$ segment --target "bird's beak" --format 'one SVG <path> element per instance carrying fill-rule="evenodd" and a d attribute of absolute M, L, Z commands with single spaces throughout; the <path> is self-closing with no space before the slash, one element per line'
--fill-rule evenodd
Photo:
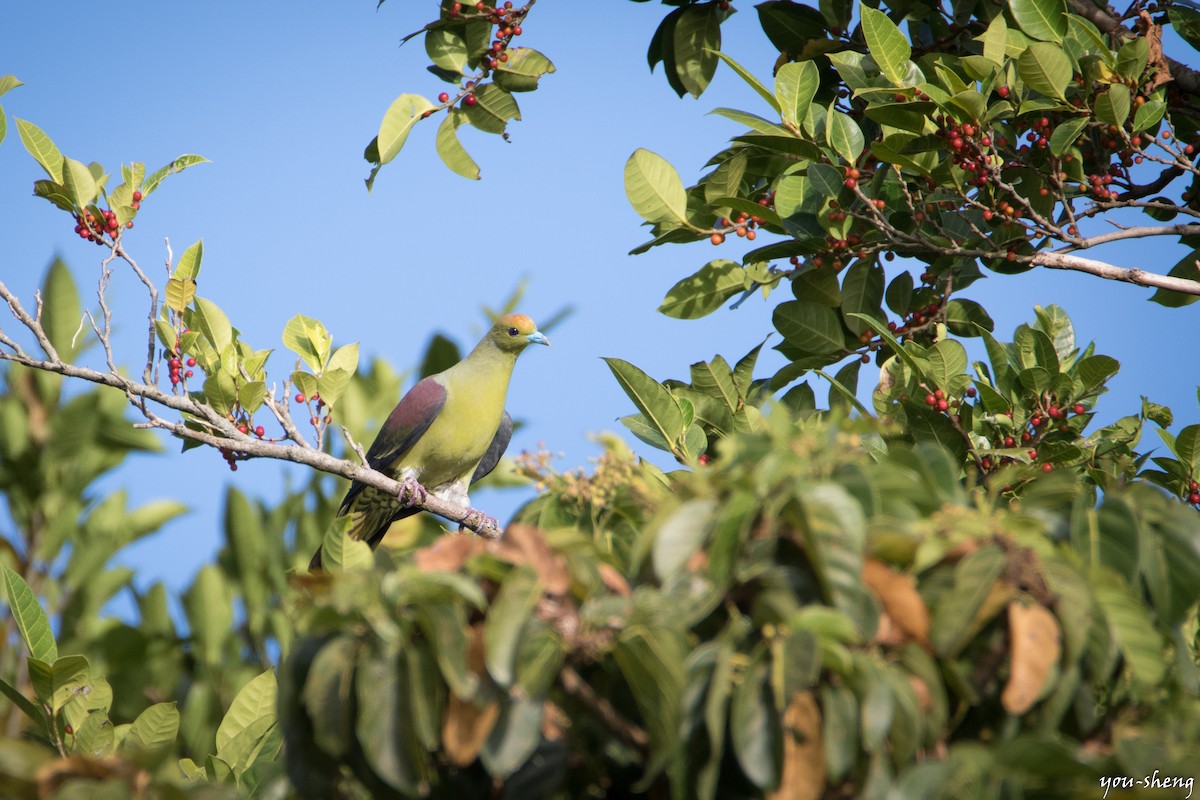
<path fill-rule="evenodd" d="M 540 332 L 535 330 L 535 331 L 526 337 L 529 342 L 549 346 L 551 344 L 550 339 Z"/>

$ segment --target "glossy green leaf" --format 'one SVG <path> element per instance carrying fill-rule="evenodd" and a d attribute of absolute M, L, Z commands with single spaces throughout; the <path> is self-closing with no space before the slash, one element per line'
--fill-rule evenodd
<path fill-rule="evenodd" d="M 1153 127 L 1161 121 L 1166 111 L 1166 103 L 1152 98 L 1137 108 L 1134 115 L 1133 132 L 1138 133 Z"/>
<path fill-rule="evenodd" d="M 201 267 L 203 255 L 203 240 L 201 239 L 192 244 L 182 253 L 172 274 L 173 278 L 181 280 L 197 280 Z"/>
<path fill-rule="evenodd" d="M 613 655 L 637 706 L 650 741 L 650 756 L 646 764 L 642 785 L 652 780 L 674 755 L 679 745 L 679 727 L 685 678 L 684 665 L 687 649 L 683 636 L 675 629 L 661 626 L 653 627 L 638 624 L 625 628 L 618 637 Z"/>
<path fill-rule="evenodd" d="M 1128 117 L 1131 105 L 1129 88 L 1122 84 L 1112 84 L 1105 92 L 1098 94 L 1094 102 L 1095 112 L 1097 119 L 1114 125 L 1119 128 L 1123 128 Z"/>
<path fill-rule="evenodd" d="M 516 655 L 524 629 L 543 590 L 539 580 L 531 565 L 522 565 L 512 569 L 501 585 L 500 589 L 489 610 L 484 631 L 485 659 L 489 674 L 501 686 L 511 686 L 515 677 Z"/>
<path fill-rule="evenodd" d="M 953 586 L 934 607 L 931 629 L 931 638 L 936 652 L 944 657 L 956 655 L 966 644 L 978 611 L 1004 569 L 1005 559 L 1003 552 L 996 547 L 988 546 L 975 551 L 962 560 L 955 569 Z"/>
<path fill-rule="evenodd" d="M 882 316 L 881 306 L 884 296 L 884 288 L 885 277 L 883 269 L 872 259 L 859 259 L 846 271 L 841 290 L 844 319 L 846 325 L 854 335 L 861 335 L 869 326 L 858 317 L 848 315 L 853 313 L 866 314 L 878 317 Z"/>
<path fill-rule="evenodd" d="M 493 73 L 493 78 L 498 86 L 509 92 L 529 92 L 537 88 L 540 77 L 556 71 L 555 66 L 547 57 L 538 51 L 527 47 L 511 47 L 506 51 L 509 59 L 505 62 L 498 62 Z"/>
<path fill-rule="evenodd" d="M 1031 45 L 1023 52 L 1018 60 L 1018 70 L 1022 81 L 1029 87 L 1045 95 L 1065 100 L 1065 90 L 1072 77 L 1072 71 L 1069 59 L 1059 46 L 1043 42 L 1038 42 Z M 1052 0 L 1014 0 L 1014 2 L 1052 2 Z"/>
<path fill-rule="evenodd" d="M 477 87 L 474 92 L 476 104 L 462 106 L 468 122 L 474 127 L 488 133 L 499 134 L 505 132 L 508 120 L 519 120 L 521 116 L 518 104 L 511 94 L 494 83 L 488 83 Z"/>
<path fill-rule="evenodd" d="M 435 107 L 425 96 L 413 94 L 402 94 L 388 107 L 380 126 L 377 139 L 377 146 L 380 165 L 387 164 L 398 155 L 413 127 L 423 116 L 426 111 L 430 111 Z"/>
<path fill-rule="evenodd" d="M 695 274 L 676 283 L 668 292 L 658 310 L 666 316 L 678 319 L 696 319 L 712 313 L 727 300 L 745 288 L 746 273 L 743 267 L 735 262 L 723 259 L 718 259 L 708 263 Z"/>
<path fill-rule="evenodd" d="M 1065 120 L 1055 128 L 1049 140 L 1049 147 L 1053 154 L 1060 157 L 1069 151 L 1073 146 L 1090 121 L 1089 117 L 1076 117 Z"/>
<path fill-rule="evenodd" d="M 665 222 L 678 224 L 686 221 L 687 198 L 681 179 L 669 162 L 651 151 L 639 148 L 627 160 L 624 171 L 624 180 L 626 194 L 635 211 L 649 222 Z"/>
<path fill-rule="evenodd" d="M 1009 0 L 1008 5 L 1015 21 L 1023 32 L 1034 39 L 1044 42 L 1061 43 L 1067 31 L 1066 3 L 1062 0 Z"/>
<path fill-rule="evenodd" d="M 192 584 L 183 596 L 183 604 L 194 641 L 193 652 L 203 663 L 211 666 L 220 665 L 226 639 L 231 635 L 233 618 L 232 592 L 221 570 L 213 564 L 207 564 L 199 570 Z"/>
<path fill-rule="evenodd" d="M 349 532 L 352 520 L 348 515 L 336 519 L 327 528 L 322 539 L 321 549 L 322 553 L 322 568 L 333 573 L 370 569 L 375 561 L 370 547 L 366 542 L 350 537 Z"/>
<path fill-rule="evenodd" d="M 269 669 L 250 680 L 238 691 L 223 718 L 216 732 L 216 745 L 218 754 L 236 736 L 258 720 L 265 718 L 276 719 L 277 686 L 274 671 Z"/>
<path fill-rule="evenodd" d="M 9 607 L 23 641 L 31 657 L 52 664 L 57 658 L 57 646 L 47 617 L 35 595 L 22 577 L 6 565 L 3 565 L 5 589 Z"/>
<path fill-rule="evenodd" d="M 686 501 L 671 512 L 655 532 L 651 553 L 655 574 L 664 582 L 675 576 L 706 540 L 713 524 L 716 502 L 710 498 L 696 498 Z"/>
<path fill-rule="evenodd" d="M 1168 9 L 1168 17 L 1175 32 L 1196 50 L 1200 52 L 1200 11 L 1187 5 L 1173 4 Z"/>
<path fill-rule="evenodd" d="M 673 50 L 676 74 L 687 92 L 694 97 L 699 97 L 707 87 L 715 72 L 717 64 L 717 53 L 721 48 L 721 21 L 723 13 L 717 4 L 702 4 L 685 7 L 673 30 Z"/>
<path fill-rule="evenodd" d="M 409 746 L 411 723 L 411 709 L 408 687 L 401 682 L 404 676 L 398 665 L 380 656 L 358 660 L 355 683 L 359 712 L 354 724 L 356 737 L 366 759 L 374 773 L 389 786 L 407 796 L 418 795 L 418 765 L 414 763 L 414 749 Z"/>
<path fill-rule="evenodd" d="M 773 790 L 779 783 L 782 748 L 781 729 L 766 681 L 767 665 L 761 654 L 743 672 L 742 679 L 733 694 L 729 715 L 730 737 L 734 752 L 745 776 L 760 790 Z"/>
<path fill-rule="evenodd" d="M 857 122 L 848 115 L 837 111 L 832 111 L 826 116 L 827 126 L 827 140 L 836 153 L 848 163 L 852 164 L 856 163 L 864 148 L 864 137 L 862 131 Z"/>
<path fill-rule="evenodd" d="M 775 97 L 756 77 L 728 55 L 722 52 L 717 52 L 716 55 L 725 63 L 777 112 L 781 112 L 781 107 Z"/>
<path fill-rule="evenodd" d="M 51 180 L 59 184 L 63 184 L 63 156 L 51 139 L 37 126 L 32 123 L 15 117 L 19 136 L 25 148 L 45 171 Z"/>
<path fill-rule="evenodd" d="M 424 41 L 426 52 L 433 64 L 448 72 L 457 73 L 462 73 L 467 64 L 468 54 L 467 45 L 462 36 L 458 31 L 451 28 L 441 27 L 427 31 Z"/>
<path fill-rule="evenodd" d="M 1119 579 L 1107 572 L 1098 572 L 1093 577 L 1091 584 L 1092 594 L 1108 626 L 1109 631 L 1125 659 L 1129 670 L 1136 684 L 1144 690 L 1157 686 L 1162 681 L 1166 671 L 1166 663 L 1163 656 L 1164 643 L 1162 637 L 1142 602 L 1132 596 Z"/>
<path fill-rule="evenodd" d="M 673 444 L 684 432 L 683 415 L 678 403 L 667 389 L 633 364 L 616 358 L 604 358 L 619 383 L 656 433 L 669 444 Z"/>
<path fill-rule="evenodd" d="M 291 318 L 285 326 L 283 337 L 284 345 L 301 357 L 307 366 L 315 373 L 322 372 L 332 343 L 332 337 L 322 323 L 305 315 L 297 314 Z"/>
<path fill-rule="evenodd" d="M 67 194 L 72 200 L 76 207 L 81 209 L 94 201 L 98 192 L 98 186 L 93 176 L 86 165 L 76 160 L 64 157 L 62 165 L 62 182 Z"/>
<path fill-rule="evenodd" d="M 820 81 L 818 69 L 812 61 L 788 62 L 780 67 L 775 76 L 774 93 L 783 121 L 794 128 L 799 128 L 805 118 Z"/>
<path fill-rule="evenodd" d="M 907 71 L 907 65 L 911 55 L 911 48 L 907 40 L 896 25 L 884 12 L 861 3 L 859 9 L 862 28 L 872 58 L 876 63 L 883 75 L 896 85 L 903 84 Z"/>
<path fill-rule="evenodd" d="M 204 163 L 208 163 L 208 159 L 194 154 L 183 154 L 166 165 L 160 168 L 146 178 L 142 185 L 143 198 L 156 190 L 158 186 L 165 178 L 178 173 L 192 166 Z"/>
<path fill-rule="evenodd" d="M 143 748 L 154 749 L 166 747 L 174 743 L 179 730 L 180 718 L 175 702 L 164 702 L 149 706 L 135 719 L 126 737 L 126 742 L 135 742 Z"/>
<path fill-rule="evenodd" d="M 1192 280 L 1200 279 L 1200 247 L 1186 255 L 1169 270 L 1168 275 Z M 1185 306 L 1197 301 L 1200 297 L 1164 289 L 1158 289 L 1150 300 L 1164 306 L 1175 308 Z"/>
<path fill-rule="evenodd" d="M 836 354 L 846 349 L 846 344 L 838 314 L 835 310 L 819 303 L 806 300 L 796 300 L 779 304 L 773 314 L 773 323 L 787 343 L 806 353 L 817 354 Z"/>

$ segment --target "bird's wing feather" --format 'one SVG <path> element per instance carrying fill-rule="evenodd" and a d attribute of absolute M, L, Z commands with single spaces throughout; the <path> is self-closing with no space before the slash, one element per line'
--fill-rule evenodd
<path fill-rule="evenodd" d="M 409 390 L 390 414 L 367 452 L 367 460 L 372 469 L 383 471 L 399 458 L 404 456 L 430 427 L 445 404 L 446 388 L 431 378 L 424 378 Z M 341 511 L 348 509 L 355 496 L 362 492 L 366 486 L 356 481 L 351 486 L 342 502 Z"/>
<path fill-rule="evenodd" d="M 477 482 L 488 475 L 497 465 L 510 442 L 513 430 L 513 421 L 506 410 L 502 416 L 502 420 L 494 438 L 472 476 L 471 483 Z"/>

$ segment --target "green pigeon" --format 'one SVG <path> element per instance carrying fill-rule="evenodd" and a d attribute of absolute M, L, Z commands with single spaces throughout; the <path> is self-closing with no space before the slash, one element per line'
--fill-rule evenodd
<path fill-rule="evenodd" d="M 390 414 L 366 454 L 370 467 L 406 484 L 401 496 L 418 497 L 423 489 L 440 498 L 469 508 L 468 487 L 494 470 L 512 436 L 512 419 L 504 409 L 508 387 L 517 358 L 529 344 L 551 345 L 549 340 L 528 316 L 511 313 L 498 319 L 472 351 L 458 363 L 413 385 Z M 350 536 L 376 547 L 393 522 L 421 511 L 401 501 L 400 497 L 354 481 L 343 500 L 337 516 L 351 516 Z M 310 569 L 321 568 L 320 549 L 311 560 Z"/>

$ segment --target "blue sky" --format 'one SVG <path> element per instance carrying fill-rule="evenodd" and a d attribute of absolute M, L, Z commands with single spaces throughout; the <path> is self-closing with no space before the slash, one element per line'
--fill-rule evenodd
<path fill-rule="evenodd" d="M 430 334 L 441 331 L 469 347 L 482 330 L 481 304 L 497 304 L 526 276 L 530 287 L 521 309 L 538 320 L 569 304 L 577 312 L 554 333 L 554 346 L 523 356 L 508 399 L 511 412 L 527 422 L 509 452 L 545 445 L 565 454 L 558 467 L 584 466 L 597 451 L 588 434 L 622 428 L 614 419 L 633 410 L 599 357 L 624 357 L 658 378 L 686 377 L 688 364 L 720 353 L 735 360 L 769 334 L 774 296 L 688 323 L 655 312 L 667 288 L 714 257 L 738 257 L 740 242 L 664 247 L 634 258 L 626 253 L 647 237 L 623 195 L 622 168 L 631 151 L 643 146 L 671 160 L 689 184 L 738 126 L 706 112 L 723 105 L 766 114 L 760 99 L 724 66 L 703 98 L 679 100 L 643 57 L 651 34 L 668 8 L 647 3 L 588 4 L 543 1 L 534 8 L 521 43 L 547 53 L 559 70 L 520 100 L 524 121 L 510 125 L 511 143 L 463 128 L 463 141 L 483 170 L 480 183 L 459 178 L 443 167 L 432 148 L 436 119 L 418 128 L 367 194 L 362 153 L 390 102 L 403 91 L 435 96 L 444 86 L 424 70 L 427 60 L 419 39 L 399 48 L 400 39 L 435 14 L 434 2 L 352 3 L 115 3 L 102 10 L 49 2 L 10 7 L 0 31 L 0 73 L 12 72 L 27 84 L 0 99 L 10 119 L 10 137 L 0 146 L 1 279 L 27 299 L 56 252 L 72 266 L 86 297 L 96 281 L 99 249 L 75 238 L 71 219 L 29 193 L 40 172 L 11 129 L 13 115 L 37 123 L 71 157 L 117 169 L 121 161 L 142 160 L 152 169 L 185 152 L 213 160 L 170 179 L 144 206 L 126 246 L 145 268 L 161 278 L 165 236 L 177 254 L 198 238 L 206 243 L 200 293 L 219 304 L 255 347 L 280 347 L 283 324 L 297 311 L 322 320 L 340 343 L 359 341 L 365 357 L 381 356 L 402 370 L 415 365 Z M 1039 304 L 1061 304 L 1075 320 L 1078 336 L 1122 361 L 1122 371 L 1100 408 L 1103 421 L 1137 410 L 1141 393 L 1174 408 L 1178 422 L 1196 422 L 1195 307 L 1168 310 L 1145 301 L 1150 292 L 1082 275 L 1037 270 L 1018 277 L 992 276 L 963 293 L 987 305 L 1003 338 Z M 254 495 L 278 497 L 287 467 L 276 462 L 247 463 L 233 476 L 215 452 L 135 458 L 104 485 L 127 487 L 136 501 L 176 495 L 184 482 L 193 512 L 122 556 L 144 583 L 159 577 L 180 588 L 217 548 L 222 488 L 230 479 Z M 725 26 L 725 50 L 757 74 L 768 77 L 775 57 L 747 3 Z M 122 328 L 117 343 L 123 364 L 138 366 L 145 306 L 132 276 L 121 275 L 110 294 Z M 1163 273 L 1184 254 L 1164 241 L 1143 240 L 1088 255 Z M 490 499 L 487 509 L 503 518 L 522 498 L 512 494 Z M 760 361 L 760 376 L 783 364 L 774 352 Z M 278 352 L 272 375 L 283 376 L 291 360 Z"/>

